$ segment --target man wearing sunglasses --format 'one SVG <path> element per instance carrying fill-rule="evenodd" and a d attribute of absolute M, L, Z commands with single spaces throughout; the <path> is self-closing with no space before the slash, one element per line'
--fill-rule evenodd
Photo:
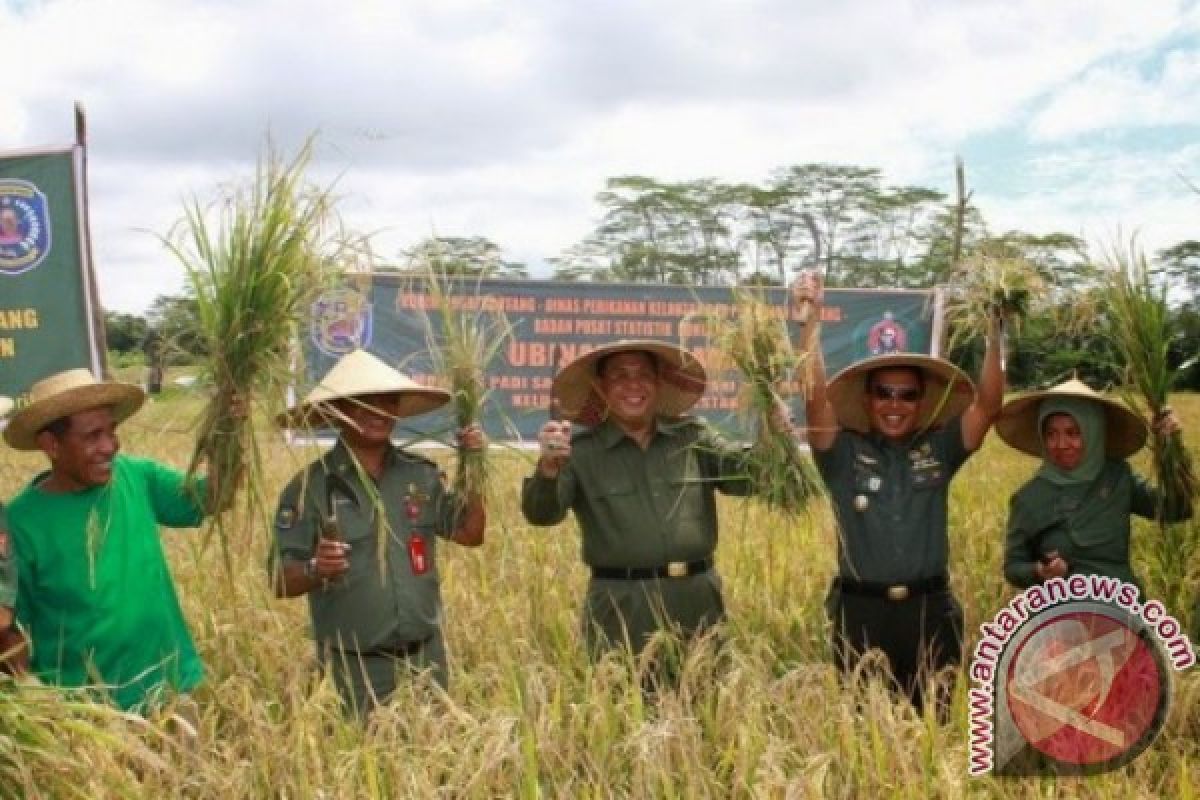
<path fill-rule="evenodd" d="M 978 393 L 965 373 L 945 360 L 909 353 L 879 355 L 849 366 L 827 383 L 816 324 L 808 326 L 805 336 L 812 382 L 806 403 L 808 443 L 831 498 L 839 533 L 838 572 L 830 591 L 826 606 L 833 623 L 833 648 L 838 669 L 849 673 L 868 649 L 883 651 L 897 687 L 922 710 L 928 681 L 941 669 L 961 662 L 963 616 L 948 583 L 947 497 L 951 478 L 983 441 L 1002 404 L 1005 380 L 1000 355 L 999 319 L 991 319 Z M 817 275 L 803 274 L 792 288 L 794 303 L 812 305 L 811 319 L 819 320 L 823 289 Z M 937 692 L 940 713 L 950 693 Z"/>

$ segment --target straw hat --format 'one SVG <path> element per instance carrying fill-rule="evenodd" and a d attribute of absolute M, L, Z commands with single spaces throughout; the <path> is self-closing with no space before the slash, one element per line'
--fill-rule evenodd
<path fill-rule="evenodd" d="M 998 435 L 1013 448 L 1038 458 L 1043 458 L 1042 436 L 1038 426 L 1039 409 L 1042 400 L 1053 397 L 1075 397 L 1095 401 L 1105 410 L 1105 444 L 1107 457 L 1126 458 L 1139 450 L 1145 443 L 1148 433 L 1146 424 L 1140 416 L 1120 403 L 1103 396 L 1078 379 L 1072 379 L 1046 390 L 1026 394 L 1005 404 L 995 424 Z"/>
<path fill-rule="evenodd" d="M 13 449 L 30 451 L 38 449 L 36 438 L 38 433 L 50 423 L 78 412 L 111 405 L 114 418 L 119 424 L 140 409 L 145 399 L 145 393 L 140 387 L 124 383 L 100 381 L 86 368 L 77 368 L 52 375 L 34 384 L 30 391 L 30 402 L 12 416 L 3 432 L 4 439 Z"/>
<path fill-rule="evenodd" d="M 962 412 L 973 402 L 975 391 L 970 377 L 946 360 L 910 353 L 877 356 L 863 360 L 840 371 L 829 383 L 827 393 L 840 427 L 864 433 L 869 432 L 871 423 L 864 402 L 868 375 L 874 370 L 893 368 L 914 368 L 922 373 L 924 390 L 919 409 L 919 426 L 933 427 Z"/>
<path fill-rule="evenodd" d="M 442 389 L 421 385 L 365 350 L 359 349 L 351 352 L 341 358 L 299 404 L 284 412 L 276 418 L 278 424 L 285 428 L 313 428 L 328 424 L 332 418 L 330 404 L 335 400 L 375 394 L 395 394 L 401 397 L 396 417 L 400 418 L 418 415 L 442 406 L 450 400 L 450 393 Z"/>
<path fill-rule="evenodd" d="M 4 396 L 0 396 L 0 418 L 2 418 L 12 410 L 13 402 L 10 398 Z"/>
<path fill-rule="evenodd" d="M 665 342 L 652 340 L 621 340 L 585 353 L 565 365 L 553 381 L 552 394 L 559 404 L 561 413 L 564 418 L 586 425 L 597 425 L 605 416 L 607 405 L 596 389 L 596 364 L 604 357 L 618 353 L 639 351 L 651 353 L 658 362 L 659 387 L 655 412 L 664 416 L 678 416 L 690 409 L 706 391 L 707 377 L 704 368 L 692 354 L 681 348 Z"/>

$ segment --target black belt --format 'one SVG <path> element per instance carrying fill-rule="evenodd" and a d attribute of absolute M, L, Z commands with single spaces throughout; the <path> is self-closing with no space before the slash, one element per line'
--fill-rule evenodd
<path fill-rule="evenodd" d="M 950 584 L 945 574 L 923 579 L 899 583 L 889 583 L 869 581 L 860 581 L 843 577 L 835 577 L 834 582 L 835 588 L 845 594 L 879 597 L 895 601 L 902 601 L 912 597 L 946 590 Z"/>
<path fill-rule="evenodd" d="M 604 567 L 592 567 L 592 574 L 594 578 L 608 580 L 649 580 L 663 578 L 676 578 L 687 577 L 703 573 L 712 569 L 713 563 L 710 558 L 697 561 L 685 562 L 672 562 L 658 567 L 632 568 Z"/>
<path fill-rule="evenodd" d="M 410 658 L 416 656 L 432 638 L 431 636 L 421 640 L 401 642 L 375 648 L 362 654 L 368 656 L 382 656 L 394 658 Z"/>

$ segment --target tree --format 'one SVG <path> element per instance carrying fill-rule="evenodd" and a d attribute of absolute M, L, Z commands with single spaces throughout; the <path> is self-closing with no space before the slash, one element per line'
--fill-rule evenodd
<path fill-rule="evenodd" d="M 150 339 L 152 333 L 162 350 L 162 356 L 168 364 L 190 363 L 193 359 L 206 354 L 206 346 L 199 325 L 197 302 L 194 296 L 185 295 L 160 295 L 156 297 L 147 313 L 150 330 L 146 338 Z"/>
<path fill-rule="evenodd" d="M 489 239 L 481 236 L 460 237 L 444 236 L 431 236 L 402 253 L 406 270 L 421 274 L 431 269 L 446 275 L 468 277 L 505 277 L 528 278 L 526 264 L 505 260 L 502 256 L 501 248 Z"/>
<path fill-rule="evenodd" d="M 1183 296 L 1182 303 L 1200 310 L 1200 241 L 1192 240 L 1185 240 L 1159 251 L 1156 256 L 1159 268 L 1168 281 L 1172 291 L 1181 292 Z"/>
<path fill-rule="evenodd" d="M 124 354 L 139 351 L 144 340 L 148 329 L 147 321 L 141 316 L 117 312 L 105 311 L 104 314 L 106 339 L 108 348 L 113 351 Z"/>
<path fill-rule="evenodd" d="M 850 269 L 858 260 L 846 253 L 842 236 L 868 213 L 871 202 L 880 189 L 881 174 L 879 169 L 844 165 L 816 163 L 788 167 L 776 173 L 771 186 L 786 191 L 797 214 L 807 212 L 814 218 L 820 235 L 826 285 L 843 287 L 851 282 Z"/>

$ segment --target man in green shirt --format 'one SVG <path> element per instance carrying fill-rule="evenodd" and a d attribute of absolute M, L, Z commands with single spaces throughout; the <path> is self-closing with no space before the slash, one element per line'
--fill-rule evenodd
<path fill-rule="evenodd" d="M 663 342 L 632 340 L 601 347 L 564 366 L 551 388 L 563 418 L 548 421 L 538 434 L 541 450 L 536 469 L 523 483 L 522 510 L 527 521 L 538 526 L 556 525 L 572 509 L 582 530 L 582 557 L 592 574 L 583 609 L 584 632 L 593 658 L 615 646 L 628 646 L 639 654 L 657 630 L 675 631 L 690 639 L 721 621 L 725 614 L 720 579 L 712 563 L 718 535 L 715 491 L 742 496 L 751 493 L 743 448 L 731 446 L 699 419 L 683 415 L 705 393 L 705 370 L 690 353 Z M 571 419 L 585 428 L 571 437 Z"/>
<path fill-rule="evenodd" d="M 462 499 L 445 490 L 436 464 L 390 443 L 395 420 L 423 413 L 447 403 L 447 391 L 422 386 L 365 351 L 359 349 L 341 358 L 303 402 L 280 418 L 281 426 L 309 430 L 327 423 L 336 427 L 340 436 L 334 448 L 300 472 L 281 494 L 275 524 L 277 547 L 270 564 L 278 597 L 307 596 L 319 660 L 330 671 L 345 705 L 363 717 L 395 692 L 399 674 L 429 669 L 443 687 L 448 682 L 436 546 L 438 537 L 469 547 L 482 545 L 487 520 L 483 499 L 476 494 Z M 482 430 L 475 424 L 458 432 L 461 447 L 476 451 L 486 446 Z"/>
<path fill-rule="evenodd" d="M 42 450 L 50 461 L 50 470 L 39 475 L 11 501 L 7 511 L 20 579 L 15 614 L 30 637 L 32 671 L 44 681 L 66 687 L 95 687 L 105 690 L 118 707 L 144 711 L 160 702 L 165 688 L 187 693 L 201 681 L 203 670 L 185 623 L 160 540 L 158 526 L 189 527 L 198 525 L 213 502 L 215 481 L 200 481 L 196 487 L 187 487 L 182 473 L 152 461 L 121 454 L 116 427 L 141 407 L 145 393 L 134 385 L 97 381 L 87 369 L 74 369 L 48 377 L 32 386 L 29 403 L 13 416 L 3 435 L 8 445 L 22 451 Z"/>
<path fill-rule="evenodd" d="M 992 320 L 978 394 L 967 377 L 947 361 L 913 354 L 879 355 L 848 367 L 827 383 L 816 324 L 807 330 L 809 392 L 806 399 L 808 438 L 815 462 L 829 492 L 839 531 L 838 572 L 828 598 L 836 666 L 849 673 L 868 649 L 883 651 L 897 685 L 921 708 L 925 682 L 932 673 L 961 661 L 963 614 L 949 587 L 947 513 L 949 482 L 970 455 L 980 447 L 1002 404 L 1004 388 L 997 321 Z M 812 304 L 812 319 L 820 319 L 821 285 L 816 275 L 804 274 L 792 288 L 795 304 Z"/>

